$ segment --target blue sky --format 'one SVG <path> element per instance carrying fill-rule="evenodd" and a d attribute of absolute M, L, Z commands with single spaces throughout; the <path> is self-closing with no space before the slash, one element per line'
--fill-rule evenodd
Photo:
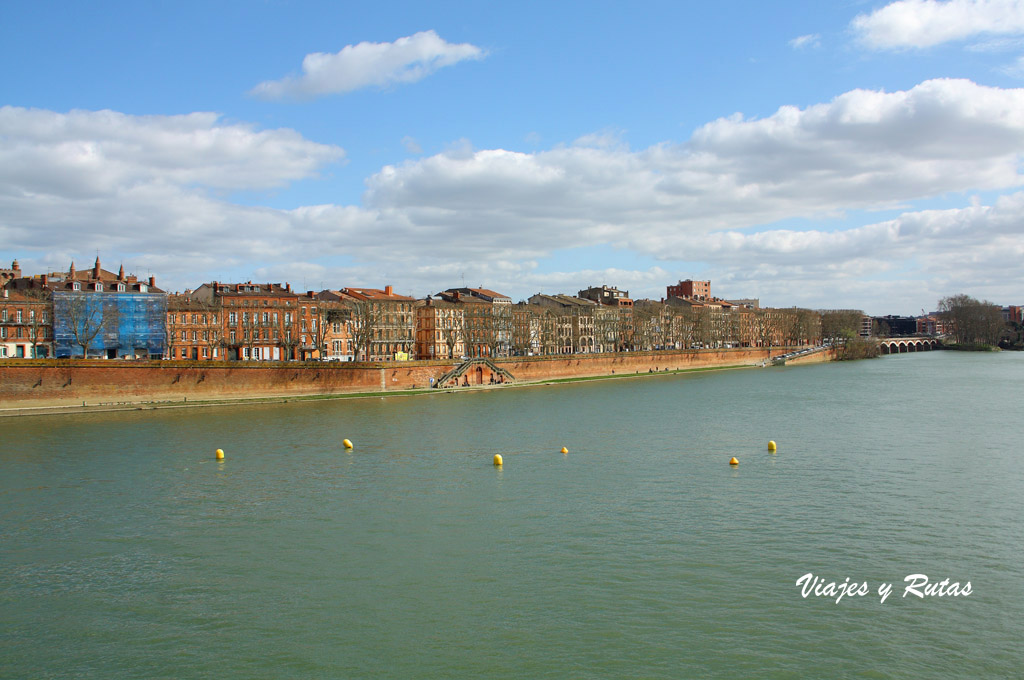
<path fill-rule="evenodd" d="M 630 291 L 633 297 L 662 297 L 665 286 L 683 278 L 710 278 L 715 295 L 758 298 L 770 306 L 853 307 L 872 313 L 917 313 L 960 291 L 1002 304 L 1023 303 L 1024 2 L 1015 0 L 903 0 L 896 2 L 564 3 L 104 2 L 99 3 L 5 2 L 0 8 L 0 257 L 34 273 L 91 263 L 98 251 L 106 268 L 156 274 L 163 287 L 178 291 L 211 280 L 287 281 L 300 288 L 394 285 L 399 292 L 420 296 L 456 285 L 484 285 L 520 299 L 537 292 L 568 292 L 604 282 Z"/>

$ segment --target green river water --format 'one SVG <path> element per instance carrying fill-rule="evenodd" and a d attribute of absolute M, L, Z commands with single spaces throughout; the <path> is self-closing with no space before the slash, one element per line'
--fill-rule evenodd
<path fill-rule="evenodd" d="M 1024 463 L 1019 420 L 1024 402 L 1024 354 L 931 352 L 856 362 L 713 372 L 428 396 L 3 419 L 0 452 L 0 678 L 1003 678 L 1024 676 Z M 808 572 L 828 581 L 867 582 L 867 596 L 805 596 L 795 582 Z M 912 573 L 972 586 L 970 594 L 918 597 L 903 592 Z M 877 587 L 892 583 L 892 594 L 882 603 Z"/>

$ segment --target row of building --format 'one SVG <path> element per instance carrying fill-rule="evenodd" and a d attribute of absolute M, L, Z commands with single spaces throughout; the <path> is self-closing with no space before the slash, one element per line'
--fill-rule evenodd
<path fill-rule="evenodd" d="M 710 281 L 682 281 L 667 287 L 665 299 L 633 301 L 627 292 L 603 285 L 579 291 L 577 295 L 537 294 L 517 304 L 503 294 L 484 288 L 451 288 L 421 299 L 396 294 L 390 285 L 380 289 L 354 287 L 301 292 L 277 283 L 205 283 L 193 290 L 171 295 L 157 287 L 153 276 L 145 279 L 103 269 L 97 257 L 94 267 L 27 276 L 14 261 L 10 269 L 0 269 L 0 357 L 72 357 L 282 361 L 291 360 L 378 361 L 568 354 L 665 349 L 780 346 L 814 344 L 842 334 L 837 319 L 861 335 L 865 317 L 859 312 L 817 312 L 801 309 L 761 309 L 757 300 L 722 300 L 711 295 Z"/>

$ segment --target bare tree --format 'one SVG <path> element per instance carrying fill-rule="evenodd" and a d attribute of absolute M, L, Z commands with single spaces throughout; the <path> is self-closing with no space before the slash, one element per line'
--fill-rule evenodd
<path fill-rule="evenodd" d="M 55 314 L 58 312 L 66 318 L 69 330 L 76 344 L 82 348 L 84 358 L 88 358 L 89 350 L 97 336 L 107 328 L 109 320 L 104 317 L 104 308 L 103 301 L 99 296 L 92 294 L 80 292 L 76 293 L 68 293 L 55 297 Z"/>
<path fill-rule="evenodd" d="M 994 345 L 998 342 L 1004 326 L 1000 307 L 988 301 L 981 301 L 964 294 L 960 294 L 940 299 L 938 308 L 947 328 L 947 332 L 952 334 L 956 343 L 963 345 Z"/>
<path fill-rule="evenodd" d="M 833 344 L 841 344 L 858 337 L 863 313 L 857 310 L 828 310 L 821 313 L 821 333 L 823 341 Z"/>
<path fill-rule="evenodd" d="M 370 349 L 375 335 L 379 330 L 383 321 L 383 311 L 381 306 L 371 301 L 347 301 L 345 304 L 349 311 L 347 323 L 349 324 L 349 334 L 352 341 L 355 360 L 370 361 Z"/>
<path fill-rule="evenodd" d="M 439 308 L 435 314 L 441 336 L 448 350 L 448 358 L 452 359 L 455 358 L 455 349 L 463 339 L 463 314 L 452 308 Z"/>

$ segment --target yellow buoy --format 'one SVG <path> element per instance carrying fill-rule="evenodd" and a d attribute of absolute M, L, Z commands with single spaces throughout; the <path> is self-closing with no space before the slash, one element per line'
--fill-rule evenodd
<path fill-rule="evenodd" d="M 346 449 L 352 449 L 353 447 L 353 443 L 347 438 L 343 440 L 343 444 Z"/>
<path fill-rule="evenodd" d="M 566 454 L 569 452 L 568 448 L 566 447 L 562 447 L 561 452 L 561 453 Z"/>
<path fill-rule="evenodd" d="M 493 460 L 493 464 L 500 467 L 503 463 L 503 459 L 501 455 L 499 454 L 495 454 Z"/>
<path fill-rule="evenodd" d="M 218 460 L 223 460 L 224 458 L 224 451 L 221 449 L 217 449 L 215 453 L 217 461 Z"/>
<path fill-rule="evenodd" d="M 732 457 L 729 462 L 729 464 L 733 466 L 737 466 L 739 463 L 738 459 L 736 457 Z"/>
<path fill-rule="evenodd" d="M 773 452 L 777 450 L 776 442 L 772 440 L 768 442 L 768 451 Z"/>

